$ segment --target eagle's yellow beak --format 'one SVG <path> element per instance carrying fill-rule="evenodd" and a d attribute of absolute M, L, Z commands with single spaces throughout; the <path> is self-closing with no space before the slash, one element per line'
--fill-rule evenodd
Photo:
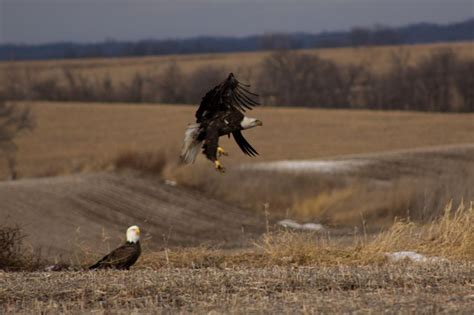
<path fill-rule="evenodd" d="M 139 235 L 140 235 L 140 230 L 138 227 L 136 230 L 136 234 Z"/>

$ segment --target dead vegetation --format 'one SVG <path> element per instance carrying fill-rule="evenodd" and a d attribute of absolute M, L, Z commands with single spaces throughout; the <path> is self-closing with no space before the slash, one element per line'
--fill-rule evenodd
<path fill-rule="evenodd" d="M 21 228 L 17 225 L 7 225 L 4 222 L 0 227 L 0 270 L 14 271 L 35 270 L 40 266 L 40 259 L 39 254 L 37 255 L 33 254 L 33 250 L 27 247 L 24 241 L 25 241 L 26 236 Z"/>
<path fill-rule="evenodd" d="M 473 202 L 471 201 L 468 206 L 461 203 L 456 210 L 450 202 L 444 209 L 444 214 L 429 224 L 419 226 L 412 222 L 406 220 L 398 221 L 387 231 L 377 236 L 375 240 L 368 245 L 365 251 L 377 253 L 410 250 L 451 259 L 474 261 L 474 219 L 474 213 Z"/>
<path fill-rule="evenodd" d="M 272 313 L 285 313 L 354 312 L 358 311 L 391 312 L 395 310 L 400 312 L 429 313 L 445 312 L 468 313 L 472 312 L 472 264 L 452 264 L 428 266 L 398 264 L 375 266 L 338 266 L 298 267 L 238 268 L 225 269 L 213 268 L 195 269 L 165 268 L 158 271 L 148 269 L 126 272 L 107 271 L 103 272 L 12 273 L 0 275 L 0 309 L 6 313 L 31 312 L 97 312 L 102 313 L 119 312 L 240 313 L 248 313 L 266 311 Z"/>
<path fill-rule="evenodd" d="M 323 232 L 304 232 L 272 227 L 256 241 L 253 246 L 244 249 L 224 250 L 214 247 L 167 248 L 158 252 L 149 251 L 139 260 L 138 268 L 149 268 L 153 269 L 168 268 L 190 268 L 194 269 L 207 268 L 269 267 L 276 266 L 305 266 L 364 265 L 379 264 L 386 261 L 386 253 L 402 251 L 413 251 L 431 257 L 441 257 L 451 262 L 474 262 L 474 250 L 471 246 L 474 242 L 474 211 L 473 204 L 468 205 L 460 204 L 456 207 L 449 203 L 444 209 L 444 214 L 431 222 L 424 224 L 420 224 L 407 219 L 396 220 L 390 228 L 377 234 L 367 234 L 363 229 L 350 232 L 345 231 L 345 236 L 337 235 L 337 230 L 332 230 L 336 235 L 331 235 L 331 229 Z"/>
<path fill-rule="evenodd" d="M 397 310 L 411 312 L 471 312 L 473 295 L 472 263 L 474 259 L 472 247 L 474 231 L 474 207 L 461 204 L 456 210 L 448 205 L 443 216 L 429 224 L 419 226 L 409 221 L 398 221 L 390 229 L 374 238 L 362 234 L 356 235 L 349 241 L 325 235 L 284 231 L 266 233 L 251 249 L 227 251 L 203 247 L 164 250 L 160 252 L 146 252 L 131 271 L 68 272 L 0 273 L 0 303 L 2 312 L 115 312 L 120 311 L 235 312 L 263 310 L 274 312 L 351 312 L 361 310 L 380 312 Z M 448 258 L 443 261 L 419 263 L 402 262 L 392 263 L 385 260 L 383 254 L 401 249 L 417 251 L 424 254 Z"/>
<path fill-rule="evenodd" d="M 442 216 L 424 224 L 407 219 L 396 220 L 392 227 L 378 234 L 368 233 L 365 228 L 341 231 L 330 229 L 320 233 L 297 232 L 268 225 L 266 233 L 256 238 L 253 245 L 231 250 L 217 246 L 179 247 L 167 247 L 159 251 L 147 249 L 131 271 L 87 272 L 89 271 L 0 273 L 0 309 L 4 312 L 149 312 L 236 312 L 265 310 L 271 312 L 352 312 L 361 310 L 384 312 L 396 310 L 410 312 L 471 312 L 472 310 L 474 211 L 472 203 L 461 205 L 448 204 Z M 402 250 L 410 250 L 431 257 L 440 257 L 444 260 L 422 263 L 400 262 L 391 264 L 384 254 Z M 85 266 L 96 256 L 89 252 L 77 261 Z M 148 170 L 147 163 L 128 162 L 124 165 Z"/>
<path fill-rule="evenodd" d="M 25 236 L 21 233 L 20 228 L 16 226 L 14 227 L 0 226 L 0 269 L 12 269 L 16 268 L 20 269 L 24 265 L 24 261 L 22 243 Z"/>

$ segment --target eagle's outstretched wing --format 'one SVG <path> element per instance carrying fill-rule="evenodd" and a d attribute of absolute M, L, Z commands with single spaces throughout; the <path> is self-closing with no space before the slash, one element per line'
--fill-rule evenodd
<path fill-rule="evenodd" d="M 241 83 L 234 77 L 233 73 L 230 73 L 228 78 L 208 92 L 206 94 L 203 98 L 199 107 L 195 115 L 198 124 L 212 117 L 218 112 L 232 109 L 236 109 L 244 113 L 248 109 L 252 109 L 253 106 L 259 105 L 259 103 L 252 98 L 259 96 L 256 94 L 251 92 L 246 88 L 250 87 Z"/>
<path fill-rule="evenodd" d="M 258 153 L 247 141 L 243 136 L 240 130 L 239 131 L 235 131 L 232 133 L 235 140 L 238 145 L 242 151 L 246 154 L 250 156 L 254 156 L 258 155 Z"/>

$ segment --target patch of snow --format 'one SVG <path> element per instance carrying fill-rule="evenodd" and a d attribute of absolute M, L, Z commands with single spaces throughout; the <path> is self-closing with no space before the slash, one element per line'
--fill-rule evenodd
<path fill-rule="evenodd" d="M 414 262 L 428 263 L 443 262 L 448 262 L 448 260 L 444 258 L 433 256 L 435 257 L 427 257 L 421 254 L 411 251 L 399 251 L 401 252 L 385 253 L 385 255 L 390 261 L 395 262 L 401 261 L 407 259 Z"/>
<path fill-rule="evenodd" d="M 344 171 L 349 171 L 355 168 L 369 164 L 368 160 L 294 160 L 284 160 L 282 161 L 270 162 L 250 164 L 241 166 L 244 169 L 256 170 L 273 171 L 305 172 L 332 173 Z"/>
<path fill-rule="evenodd" d="M 295 229 L 305 230 L 314 231 L 321 231 L 325 230 L 323 226 L 321 224 L 315 223 L 307 223 L 301 224 L 296 222 L 296 221 L 290 219 L 286 219 L 278 222 L 278 225 L 280 225 L 284 227 Z"/>

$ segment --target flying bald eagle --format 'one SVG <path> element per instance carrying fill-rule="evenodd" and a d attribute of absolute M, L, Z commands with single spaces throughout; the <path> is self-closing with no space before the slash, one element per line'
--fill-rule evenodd
<path fill-rule="evenodd" d="M 214 163 L 216 169 L 221 172 L 225 171 L 224 167 L 218 159 L 221 155 L 228 155 L 223 148 L 218 145 L 218 141 L 220 136 L 232 134 L 237 144 L 244 153 L 250 156 L 258 155 L 258 153 L 247 141 L 240 131 L 258 126 L 262 126 L 262 122 L 255 118 L 246 117 L 244 113 L 247 109 L 251 110 L 253 106 L 260 104 L 252 98 L 259 96 L 246 89 L 250 86 L 240 83 L 231 72 L 228 77 L 221 83 L 208 92 L 203 98 L 198 109 L 195 114 L 196 123 L 188 126 L 185 133 L 183 148 L 180 156 L 182 161 L 189 164 L 194 162 L 201 148 L 203 149 L 203 153 L 208 159 Z"/>
<path fill-rule="evenodd" d="M 127 229 L 126 236 L 127 240 L 125 244 L 117 248 L 93 265 L 88 268 L 91 269 L 124 269 L 128 270 L 137 260 L 141 253 L 141 248 L 139 240 L 140 238 L 140 229 L 136 226 L 132 226 Z"/>

